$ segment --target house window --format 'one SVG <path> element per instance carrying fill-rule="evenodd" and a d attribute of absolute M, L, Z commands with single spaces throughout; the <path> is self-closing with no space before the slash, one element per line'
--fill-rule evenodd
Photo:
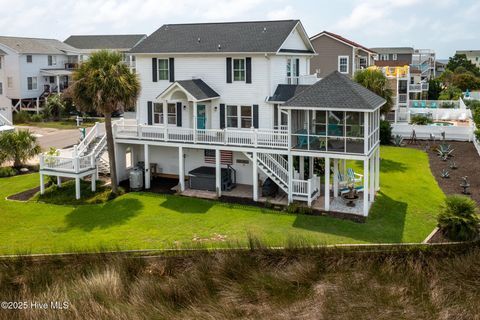
<path fill-rule="evenodd" d="M 365 57 L 360 57 L 359 60 L 359 67 L 360 69 L 364 69 L 367 68 L 368 64 L 367 66 L 367 58 Z"/>
<path fill-rule="evenodd" d="M 55 82 L 55 77 L 53 76 L 49 76 L 49 82 L 50 84 L 54 84 Z"/>
<path fill-rule="evenodd" d="M 245 81 L 245 59 L 233 59 L 233 72 L 234 76 L 233 80 L 236 81 Z"/>
<path fill-rule="evenodd" d="M 158 79 L 161 80 L 169 80 L 169 60 L 167 59 L 158 59 Z"/>
<path fill-rule="evenodd" d="M 299 59 L 297 58 L 291 58 L 287 59 L 287 84 L 298 84 L 299 71 L 297 67 L 298 64 L 299 66 Z"/>
<path fill-rule="evenodd" d="M 340 73 L 347 74 L 349 71 L 349 57 L 347 56 L 339 56 L 338 59 L 338 70 Z"/>
<path fill-rule="evenodd" d="M 176 108 L 176 104 L 172 103 L 168 103 L 170 104 L 167 104 L 167 110 L 168 124 L 171 124 L 176 125 L 177 121 Z"/>
<path fill-rule="evenodd" d="M 153 114 L 153 123 L 156 124 L 163 124 L 163 103 L 154 103 Z"/>
<path fill-rule="evenodd" d="M 226 118 L 227 127 L 234 128 L 251 128 L 253 124 L 252 120 L 253 118 L 253 112 L 251 106 L 245 106 L 227 105 L 227 109 Z"/>
<path fill-rule="evenodd" d="M 3 95 L 3 84 L 4 83 L 0 82 L 0 95 Z"/>
<path fill-rule="evenodd" d="M 13 88 L 13 78 L 11 77 L 7 77 L 7 87 L 9 88 Z"/>
<path fill-rule="evenodd" d="M 30 90 L 37 90 L 37 77 L 27 77 L 27 89 Z"/>
<path fill-rule="evenodd" d="M 226 121 L 227 127 L 231 127 L 236 128 L 238 127 L 238 119 L 237 106 L 229 105 L 227 105 L 227 110 L 226 117 L 227 117 Z"/>
<path fill-rule="evenodd" d="M 132 151 L 130 147 L 129 146 L 126 150 L 125 155 L 125 165 L 126 169 L 131 169 L 133 166 L 133 156 Z"/>
<path fill-rule="evenodd" d="M 49 55 L 48 58 L 48 66 L 55 66 L 57 64 L 56 57 L 56 56 Z"/>
<path fill-rule="evenodd" d="M 32 63 L 33 60 L 32 55 L 27 55 L 26 58 L 26 62 L 28 63 Z"/>
<path fill-rule="evenodd" d="M 389 60 L 388 54 L 380 54 L 379 56 L 379 60 L 381 61 L 385 61 Z"/>
<path fill-rule="evenodd" d="M 1 57 L 0 55 L 0 69 L 2 69 L 3 59 L 2 55 Z"/>
<path fill-rule="evenodd" d="M 397 54 L 392 54 L 392 60 L 396 61 L 398 58 Z"/>

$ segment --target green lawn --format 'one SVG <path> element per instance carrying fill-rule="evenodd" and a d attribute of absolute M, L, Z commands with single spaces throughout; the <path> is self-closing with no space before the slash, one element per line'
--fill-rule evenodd
<path fill-rule="evenodd" d="M 27 126 L 31 126 L 43 128 L 65 129 L 76 129 L 78 128 L 75 120 L 63 120 L 59 121 L 50 121 L 19 123 L 15 122 L 15 125 L 21 126 L 23 125 Z M 94 121 L 90 121 L 82 123 L 80 127 L 91 127 L 96 124 L 95 123 Z"/>
<path fill-rule="evenodd" d="M 215 238 L 217 234 L 226 236 L 229 241 L 245 244 L 249 234 L 270 245 L 276 246 L 299 240 L 317 244 L 421 242 L 435 227 L 435 216 L 444 196 L 430 172 L 427 155 L 423 152 L 405 148 L 383 147 L 381 153 L 381 191 L 366 223 L 362 224 L 326 217 L 288 214 L 251 207 L 231 205 L 210 201 L 145 193 L 129 193 L 107 203 L 78 206 L 45 204 L 32 201 L 25 203 L 4 200 L 5 196 L 38 186 L 38 174 L 0 179 L 0 253 L 40 253 L 112 249 L 152 249 L 191 244 L 192 239 L 196 236 L 203 239 Z M 225 242 L 210 240 L 202 243 L 214 246 L 225 246 Z"/>

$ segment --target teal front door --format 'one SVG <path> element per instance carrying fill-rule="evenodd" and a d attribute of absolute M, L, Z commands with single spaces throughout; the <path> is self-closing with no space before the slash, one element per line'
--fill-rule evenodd
<path fill-rule="evenodd" d="M 204 130 L 202 129 L 206 129 L 206 106 L 204 105 L 197 105 L 197 129 Z"/>

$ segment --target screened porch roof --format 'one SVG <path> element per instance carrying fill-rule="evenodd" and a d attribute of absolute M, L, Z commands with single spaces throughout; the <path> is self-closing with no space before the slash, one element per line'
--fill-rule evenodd
<path fill-rule="evenodd" d="M 286 109 L 313 109 L 328 110 L 373 112 L 386 103 L 385 99 L 376 94 L 337 71 L 334 71 L 323 79 L 303 90 L 284 103 L 281 108 Z"/>
<path fill-rule="evenodd" d="M 192 101 L 197 102 L 215 99 L 220 97 L 220 95 L 206 83 L 200 79 L 193 79 L 189 80 L 180 80 L 173 83 L 162 92 L 156 99 L 170 99 L 173 93 L 179 90 L 183 92 L 187 96 L 188 100 Z"/>

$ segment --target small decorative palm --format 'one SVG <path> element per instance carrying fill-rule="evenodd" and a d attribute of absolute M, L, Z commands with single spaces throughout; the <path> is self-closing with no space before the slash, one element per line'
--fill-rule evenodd
<path fill-rule="evenodd" d="M 1 164 L 7 161 L 12 161 L 15 168 L 16 167 L 20 167 L 30 159 L 37 155 L 41 152 L 41 148 L 37 142 L 37 138 L 28 130 L 21 130 L 19 131 L 6 132 L 0 135 L 0 164 Z"/>
<path fill-rule="evenodd" d="M 438 218 L 438 225 L 451 240 L 462 241 L 475 239 L 479 233 L 479 224 L 480 220 L 476 210 L 476 204 L 473 200 L 466 196 L 458 195 L 453 195 L 447 197 Z"/>
<path fill-rule="evenodd" d="M 458 167 L 455 161 L 452 160 L 449 165 L 450 169 L 454 170 L 458 168 Z"/>
<path fill-rule="evenodd" d="M 450 173 L 447 169 L 443 169 L 441 172 L 441 177 L 444 178 L 448 178 L 450 177 Z"/>

